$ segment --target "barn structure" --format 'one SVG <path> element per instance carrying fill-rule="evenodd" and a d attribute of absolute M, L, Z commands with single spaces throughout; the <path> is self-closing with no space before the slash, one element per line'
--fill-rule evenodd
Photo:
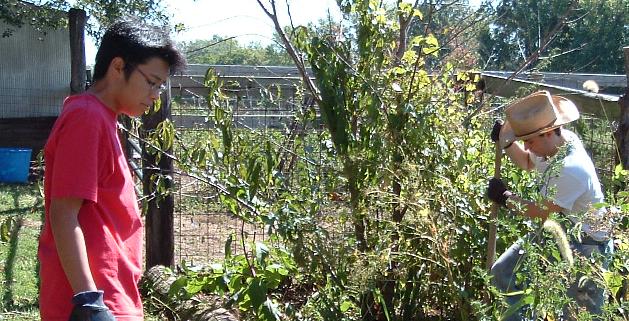
<path fill-rule="evenodd" d="M 47 136 L 60 110 L 63 100 L 70 92 L 70 43 L 67 29 L 48 30 L 44 33 L 29 24 L 23 26 L 14 30 L 11 36 L 0 38 L 0 147 L 25 147 L 32 148 L 36 153 L 44 144 Z M 11 26 L 0 23 L 0 30 L 5 30 Z"/>

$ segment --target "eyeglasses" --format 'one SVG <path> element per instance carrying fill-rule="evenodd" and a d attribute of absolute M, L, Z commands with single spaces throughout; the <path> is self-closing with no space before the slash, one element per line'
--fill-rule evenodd
<path fill-rule="evenodd" d="M 160 93 L 166 89 L 166 84 L 164 83 L 157 83 L 153 81 L 138 67 L 134 68 L 143 76 L 151 91 L 156 91 Z"/>

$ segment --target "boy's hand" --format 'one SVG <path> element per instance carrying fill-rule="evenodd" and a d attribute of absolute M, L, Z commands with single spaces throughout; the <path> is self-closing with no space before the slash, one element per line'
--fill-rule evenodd
<path fill-rule="evenodd" d="M 84 292 L 81 292 L 73 296 L 72 300 L 74 307 L 70 316 L 69 321 L 115 321 L 115 318 L 111 312 L 103 302 L 103 291 L 88 291 Z"/>

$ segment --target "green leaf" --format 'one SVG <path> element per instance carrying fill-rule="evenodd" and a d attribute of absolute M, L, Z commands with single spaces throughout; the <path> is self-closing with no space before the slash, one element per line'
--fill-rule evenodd
<path fill-rule="evenodd" d="M 277 321 L 281 320 L 281 317 L 279 309 L 277 304 L 273 303 L 271 299 L 267 298 L 262 306 L 261 305 L 259 311 L 261 316 L 263 317 L 262 320 L 271 321 Z"/>
<path fill-rule="evenodd" d="M 413 12 L 413 16 L 418 17 L 418 19 L 423 20 L 423 15 L 421 11 L 417 9 L 414 9 Z"/>
<path fill-rule="evenodd" d="M 238 216 L 240 212 L 239 209 L 238 203 L 236 200 L 229 196 L 223 195 L 222 194 L 218 196 L 222 204 L 226 206 L 231 212 L 233 214 Z"/>
<path fill-rule="evenodd" d="M 522 295 L 522 298 L 515 304 L 509 307 L 501 317 L 501 320 L 505 320 L 512 315 L 521 308 L 527 305 L 533 304 L 535 300 L 535 296 L 530 288 L 526 290 L 510 293 L 507 295 Z"/>
<path fill-rule="evenodd" d="M 345 301 L 341 303 L 340 308 L 341 312 L 345 313 L 346 312 L 351 308 L 354 308 L 354 306 L 353 302 L 349 301 Z"/>
<path fill-rule="evenodd" d="M 617 272 L 604 272 L 603 275 L 605 282 L 607 286 L 610 290 L 613 297 L 616 297 L 618 292 L 622 288 L 623 284 L 623 276 L 621 275 Z"/>
<path fill-rule="evenodd" d="M 188 297 L 190 297 L 200 292 L 210 281 L 208 277 L 206 276 L 205 276 L 201 278 L 196 278 L 189 280 L 185 287 L 185 289 L 188 295 Z"/>
<path fill-rule="evenodd" d="M 613 179 L 616 180 L 621 180 L 625 177 L 629 176 L 629 170 L 624 170 L 622 164 L 621 165 L 620 163 L 615 166 L 614 171 Z"/>
<path fill-rule="evenodd" d="M 171 284 L 168 294 L 168 296 L 172 298 L 179 294 L 181 289 L 182 289 L 187 285 L 188 281 L 188 277 L 185 275 L 180 277 Z"/>
<path fill-rule="evenodd" d="M 250 160 L 250 167 L 247 172 L 248 175 L 247 180 L 250 185 L 249 190 L 249 200 L 252 200 L 255 196 L 259 187 L 260 183 L 260 174 L 262 169 L 262 165 L 260 163 L 255 157 Z"/>
<path fill-rule="evenodd" d="M 224 251 L 225 255 L 224 256 L 225 260 L 229 260 L 231 258 L 232 252 L 233 233 L 230 233 L 224 245 Z"/>
<path fill-rule="evenodd" d="M 265 152 L 266 168 L 267 174 L 272 173 L 273 170 L 275 166 L 275 160 L 274 156 L 272 152 L 271 143 L 268 139 L 265 144 Z"/>
<path fill-rule="evenodd" d="M 267 287 L 265 283 L 260 279 L 256 278 L 249 284 L 245 293 L 249 297 L 251 305 L 254 309 L 258 310 L 261 305 L 265 302 L 267 294 Z"/>
<path fill-rule="evenodd" d="M 261 266 L 265 266 L 265 261 L 269 254 L 269 249 L 264 243 L 260 242 L 256 242 L 255 246 L 256 248 L 256 259 L 259 265 Z"/>

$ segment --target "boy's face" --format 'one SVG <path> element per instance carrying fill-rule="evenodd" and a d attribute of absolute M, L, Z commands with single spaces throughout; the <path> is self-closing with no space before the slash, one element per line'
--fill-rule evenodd
<path fill-rule="evenodd" d="M 119 97 L 119 108 L 118 112 L 131 116 L 139 116 L 149 109 L 152 105 L 159 97 L 163 86 L 168 78 L 170 69 L 168 64 L 161 58 L 153 57 L 143 64 L 137 65 L 130 75 Z"/>

